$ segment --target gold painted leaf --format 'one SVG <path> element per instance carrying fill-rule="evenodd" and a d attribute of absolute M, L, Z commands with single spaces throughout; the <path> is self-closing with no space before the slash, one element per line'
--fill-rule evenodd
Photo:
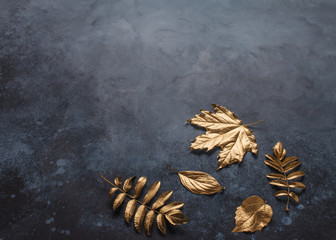
<path fill-rule="evenodd" d="M 306 174 L 302 171 L 297 171 L 293 172 L 287 176 L 287 180 L 290 180 L 304 176 Z"/>
<path fill-rule="evenodd" d="M 244 200 L 241 206 L 237 208 L 235 220 L 236 225 L 232 232 L 250 232 L 261 231 L 270 222 L 273 215 L 272 208 L 267 204 L 265 202 L 261 197 L 257 196 L 251 196 Z"/>
<path fill-rule="evenodd" d="M 143 222 L 146 211 L 146 206 L 144 205 L 140 205 L 137 210 L 134 217 L 134 224 L 135 228 L 138 233 L 141 233 Z"/>
<path fill-rule="evenodd" d="M 145 186 L 147 179 L 146 177 L 140 177 L 137 182 L 134 189 L 134 196 L 132 197 L 137 198 L 139 198 L 143 189 L 144 185 Z"/>
<path fill-rule="evenodd" d="M 116 198 L 113 205 L 113 210 L 115 210 L 122 204 L 126 197 L 126 193 L 120 193 Z"/>
<path fill-rule="evenodd" d="M 168 220 L 170 224 L 174 225 L 178 225 L 185 224 L 190 221 L 183 215 L 183 213 L 179 210 L 175 210 L 177 209 L 173 210 L 164 215 L 167 220 Z"/>
<path fill-rule="evenodd" d="M 300 165 L 301 165 L 301 162 L 299 161 L 295 161 L 291 163 L 286 166 L 284 170 L 286 172 L 290 171 L 294 169 Z"/>
<path fill-rule="evenodd" d="M 121 176 L 119 176 L 115 178 L 114 181 L 114 182 L 117 187 L 121 186 L 122 182 Z"/>
<path fill-rule="evenodd" d="M 299 202 L 299 199 L 296 193 L 294 192 L 290 192 L 289 195 L 297 202 Z"/>
<path fill-rule="evenodd" d="M 281 166 L 281 161 L 274 156 L 270 155 L 265 155 L 265 157 L 272 161 L 276 164 L 281 167 L 282 165 Z"/>
<path fill-rule="evenodd" d="M 284 190 L 280 190 L 278 191 L 274 194 L 276 197 L 283 196 L 288 196 L 288 194 L 289 196 L 288 191 Z"/>
<path fill-rule="evenodd" d="M 153 183 L 145 196 L 143 200 L 143 204 L 147 204 L 156 194 L 160 187 L 160 181 L 155 181 L 157 182 Z"/>
<path fill-rule="evenodd" d="M 292 162 L 297 160 L 299 159 L 295 156 L 289 156 L 291 157 L 287 157 L 282 163 L 282 165 L 283 167 Z"/>
<path fill-rule="evenodd" d="M 270 160 L 265 160 L 265 162 L 264 160 L 265 164 L 279 171 L 280 172 L 284 171 L 283 170 L 282 167 L 278 165 L 274 162 Z"/>
<path fill-rule="evenodd" d="M 273 148 L 273 152 L 277 159 L 282 160 L 283 156 L 284 158 L 283 154 L 283 150 L 284 152 L 283 146 L 281 142 L 277 142 L 275 146 Z M 286 151 L 285 154 L 286 156 Z"/>
<path fill-rule="evenodd" d="M 289 187 L 292 188 L 298 188 L 305 189 L 306 187 L 303 183 L 299 182 L 291 182 L 290 184 L 289 182 Z"/>
<path fill-rule="evenodd" d="M 109 199 L 111 199 L 114 194 L 118 189 L 119 188 L 113 187 L 112 187 L 109 192 Z"/>
<path fill-rule="evenodd" d="M 184 205 L 184 203 L 176 201 L 177 202 L 172 202 L 164 206 L 160 209 L 160 212 L 164 214 L 172 210 L 179 209 L 183 207 Z"/>
<path fill-rule="evenodd" d="M 133 216 L 135 209 L 137 205 L 137 201 L 134 199 L 133 199 L 129 201 L 126 206 L 125 213 L 125 219 L 127 223 L 131 223 L 130 222 Z"/>
<path fill-rule="evenodd" d="M 272 174 L 267 174 L 266 177 L 272 179 L 278 179 L 285 180 L 286 179 L 284 175 L 283 174 L 275 173 L 270 173 Z"/>
<path fill-rule="evenodd" d="M 152 208 L 153 210 L 154 208 L 154 210 L 159 208 L 164 205 L 165 202 L 169 199 L 173 192 L 174 191 L 167 191 L 163 193 L 162 193 L 157 200 L 153 203 Z"/>
<path fill-rule="evenodd" d="M 144 197 L 142 202 L 138 199 L 147 180 L 146 177 L 141 177 L 137 182 L 134 189 L 134 197 L 127 193 L 132 186 L 132 181 L 135 177 L 128 178 L 125 182 L 123 188 L 121 188 L 121 176 L 115 179 L 114 183 L 105 178 L 101 173 L 100 175 L 101 178 L 108 183 L 113 186 L 108 193 L 110 197 L 117 191 L 121 192 L 116 197 L 113 204 L 113 210 L 116 210 L 125 200 L 127 196 L 131 200 L 127 203 L 124 214 L 126 222 L 130 223 L 134 214 L 134 226 L 137 232 L 141 232 L 143 224 L 144 225 L 147 236 L 150 236 L 156 212 L 157 214 L 157 224 L 160 231 L 165 235 L 166 229 L 165 217 L 168 216 L 168 221 L 175 225 L 183 224 L 189 221 L 179 209 L 183 207 L 184 204 L 180 202 L 172 202 L 164 206 L 166 202 L 172 195 L 173 191 L 167 191 L 161 194 L 154 202 L 151 207 L 147 204 L 154 198 L 160 187 L 160 181 L 154 182 Z M 150 209 L 149 210 L 146 215 L 146 208 Z M 137 208 L 138 203 L 141 205 Z M 119 186 L 115 185 L 119 183 Z"/>
<path fill-rule="evenodd" d="M 133 179 L 136 177 L 134 176 L 132 177 L 131 177 L 125 180 L 123 187 L 123 189 L 126 193 L 127 192 L 131 189 L 133 181 Z"/>
<path fill-rule="evenodd" d="M 198 194 L 207 195 L 211 195 L 216 193 L 225 189 L 219 184 L 217 180 L 210 175 L 204 172 L 198 171 L 184 171 L 178 172 L 173 169 L 171 169 L 177 173 L 182 184 L 186 189 L 193 193 Z"/>
<path fill-rule="evenodd" d="M 166 232 L 166 225 L 163 214 L 162 215 L 161 213 L 157 215 L 157 224 L 158 228 L 162 234 L 165 234 Z"/>
<path fill-rule="evenodd" d="M 216 147 L 220 147 L 222 149 L 218 155 L 218 170 L 236 162 L 240 163 L 247 151 L 257 154 L 258 150 L 256 141 L 252 131 L 247 127 L 257 123 L 242 125 L 242 123 L 235 114 L 224 107 L 213 104 L 213 106 L 215 113 L 209 111 L 201 110 L 201 114 L 196 114 L 194 118 L 188 120 L 189 123 L 201 127 L 206 128 L 206 133 L 199 135 L 191 145 L 190 150 L 202 150 L 204 149 L 208 151 Z"/>
<path fill-rule="evenodd" d="M 145 227 L 145 231 L 148 236 L 150 236 L 152 227 L 154 221 L 155 213 L 153 210 L 150 210 L 147 214 L 145 218 L 144 227 Z"/>
<path fill-rule="evenodd" d="M 276 192 L 275 195 L 276 197 L 283 196 L 287 196 L 287 204 L 285 210 L 287 213 L 289 210 L 289 196 L 299 203 L 299 198 L 295 192 L 290 192 L 288 188 L 298 188 L 305 189 L 306 187 L 303 183 L 299 182 L 291 182 L 291 180 L 304 176 L 306 174 L 302 171 L 294 171 L 289 174 L 287 173 L 298 167 L 301 163 L 296 156 L 293 156 L 285 158 L 286 154 L 286 150 L 283 147 L 282 143 L 278 141 L 273 148 L 273 155 L 265 155 L 266 159 L 264 163 L 270 166 L 279 171 L 282 174 L 276 173 L 267 174 L 266 177 L 272 179 L 278 179 L 270 181 L 270 185 L 286 188 L 286 190 L 281 190 Z"/>
<path fill-rule="evenodd" d="M 274 180 L 268 183 L 275 186 L 283 187 L 287 187 L 287 182 L 280 180 Z"/>

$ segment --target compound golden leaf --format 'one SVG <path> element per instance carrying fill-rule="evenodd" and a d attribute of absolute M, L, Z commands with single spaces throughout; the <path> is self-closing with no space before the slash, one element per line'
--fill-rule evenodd
<path fill-rule="evenodd" d="M 242 123 L 235 114 L 224 107 L 218 105 L 212 104 L 215 113 L 209 111 L 201 110 L 201 114 L 197 114 L 194 118 L 188 120 L 189 123 L 207 129 L 206 133 L 197 137 L 190 147 L 191 150 L 201 150 L 205 149 L 208 151 L 216 147 L 220 147 L 222 149 L 218 155 L 218 170 L 236 162 L 240 163 L 247 151 L 257 154 L 258 150 L 256 141 L 252 131 L 247 127 L 260 122 L 244 125 Z"/>
<path fill-rule="evenodd" d="M 177 173 L 182 184 L 186 189 L 193 193 L 203 195 L 211 195 L 216 193 L 225 189 L 225 187 L 223 187 L 219 184 L 217 180 L 210 175 L 204 172 L 198 171 L 184 171 L 178 172 L 170 167 L 171 171 L 172 170 L 176 173 Z"/>
<path fill-rule="evenodd" d="M 231 232 L 250 232 L 261 231 L 271 220 L 273 213 L 272 209 L 261 197 L 257 196 L 251 196 L 244 200 L 241 206 L 237 208 L 235 219 L 235 227 Z"/>
<path fill-rule="evenodd" d="M 150 235 L 156 213 L 157 215 L 157 224 L 160 231 L 164 234 L 166 231 L 166 227 L 165 218 L 173 225 L 178 225 L 186 223 L 189 221 L 179 209 L 183 207 L 184 204 L 180 202 L 172 202 L 166 205 L 164 205 L 171 196 L 174 191 L 167 191 L 161 194 L 153 204 L 152 207 L 146 204 L 154 198 L 160 187 L 160 181 L 155 182 L 149 189 L 142 202 L 138 200 L 141 194 L 143 188 L 146 183 L 147 179 L 146 177 L 140 177 L 134 188 L 134 194 L 133 196 L 127 193 L 132 187 L 134 177 L 126 179 L 122 188 L 120 187 L 122 183 L 121 181 L 121 177 L 116 178 L 113 184 L 100 174 L 100 177 L 105 181 L 113 186 L 108 193 L 110 198 L 116 191 L 120 192 L 114 201 L 113 210 L 116 210 L 125 201 L 126 197 L 132 199 L 127 203 L 124 216 L 127 223 L 130 223 L 134 214 L 134 226 L 137 232 L 141 232 L 143 226 L 145 227 L 145 231 L 148 236 Z M 150 209 L 149 210 L 146 215 L 146 209 Z M 137 208 L 138 203 L 141 205 Z"/>
<path fill-rule="evenodd" d="M 287 203 L 285 211 L 289 212 L 289 202 L 290 196 L 295 202 L 299 202 L 299 198 L 295 192 L 290 192 L 290 188 L 297 188 L 304 189 L 307 187 L 303 183 L 299 182 L 288 182 L 291 180 L 302 177 L 306 174 L 302 171 L 298 171 L 290 172 L 302 164 L 301 163 L 297 157 L 293 156 L 285 158 L 286 154 L 286 150 L 283 147 L 282 143 L 278 141 L 273 148 L 274 156 L 270 155 L 265 155 L 267 159 L 265 160 L 265 164 L 273 168 L 280 173 L 273 173 L 266 175 L 267 178 L 274 179 L 281 179 L 279 180 L 273 180 L 269 183 L 274 186 L 287 188 L 284 190 L 276 191 L 275 195 L 276 197 L 287 196 Z"/>

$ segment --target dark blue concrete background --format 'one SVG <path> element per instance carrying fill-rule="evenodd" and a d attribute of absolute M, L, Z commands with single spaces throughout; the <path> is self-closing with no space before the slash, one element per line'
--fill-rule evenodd
<path fill-rule="evenodd" d="M 80 0 L 32 0 L 16 1 L 0 0 L 0 194 L 0 239 L 148 239 L 145 234 L 136 234 L 132 224 L 128 227 L 123 218 L 123 210 L 114 214 L 107 198 L 108 187 L 99 177 L 99 171 L 111 179 L 120 174 L 125 178 L 134 175 L 148 177 L 148 185 L 157 180 L 162 180 L 161 191 L 174 190 L 171 200 L 185 202 L 184 213 L 192 221 L 181 227 L 168 227 L 166 236 L 162 236 L 154 225 L 152 239 L 332 239 L 336 233 L 335 175 L 336 159 L 336 2 L 332 0 L 250 0 L 244 1 L 204 0 Z M 263 123 L 253 126 L 259 149 L 259 155 L 246 154 L 242 164 L 216 171 L 218 150 L 207 154 L 192 153 L 189 149 L 190 142 L 203 131 L 186 124 L 186 120 L 198 113 L 201 108 L 211 110 L 211 103 L 223 105 L 236 113 L 245 124 L 265 119 Z M 300 195 L 300 204 L 290 203 L 290 214 L 284 212 L 285 202 L 273 198 L 274 190 L 264 176 L 272 170 L 264 164 L 264 155 L 271 153 L 273 145 L 280 139 L 290 155 L 296 155 L 303 163 L 301 169 L 307 173 L 303 181 L 308 189 Z M 233 234 L 235 210 L 245 198 L 252 195 L 260 195 L 272 206 L 274 213 L 272 221 L 262 232 Z M 227 190 L 211 197 L 195 195 L 185 190 L 179 182 L 177 176 L 168 170 L 169 163 L 178 170 L 199 170 L 211 173 Z"/>

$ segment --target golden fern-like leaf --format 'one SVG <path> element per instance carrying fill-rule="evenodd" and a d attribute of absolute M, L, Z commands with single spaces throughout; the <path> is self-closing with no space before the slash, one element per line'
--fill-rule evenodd
<path fill-rule="evenodd" d="M 275 193 L 275 197 L 287 196 L 287 203 L 285 211 L 289 211 L 289 202 L 290 196 L 295 202 L 299 202 L 299 199 L 296 193 L 290 190 L 292 188 L 297 188 L 304 189 L 307 187 L 303 183 L 295 181 L 296 182 L 288 182 L 291 180 L 302 177 L 306 174 L 302 171 L 292 171 L 296 168 L 301 165 L 301 163 L 297 157 L 293 156 L 285 158 L 286 154 L 286 150 L 283 147 L 282 143 L 278 141 L 273 148 L 274 155 L 265 155 L 267 159 L 265 160 L 265 164 L 275 169 L 281 173 L 271 173 L 265 176 L 270 179 L 276 179 L 271 181 L 270 180 L 270 185 L 287 188 L 284 190 L 280 190 Z"/>
<path fill-rule="evenodd" d="M 100 177 L 105 181 L 113 186 L 109 192 L 109 196 L 110 200 L 114 193 L 118 191 L 120 192 L 115 199 L 113 205 L 113 211 L 120 207 L 127 197 L 131 199 L 127 204 L 125 210 L 125 219 L 127 223 L 130 223 L 134 214 L 134 226 L 137 232 L 141 233 L 144 224 L 146 234 L 150 236 L 152 227 L 154 222 L 155 215 L 157 215 L 156 220 L 158 229 L 164 234 L 166 233 L 166 227 L 165 218 L 171 225 L 180 225 L 189 222 L 189 221 L 179 209 L 183 207 L 184 204 L 180 202 L 172 202 L 166 205 L 165 202 L 169 199 L 173 192 L 174 191 L 167 191 L 161 194 L 153 204 L 151 207 L 147 204 L 154 198 L 160 187 L 160 181 L 153 183 L 141 202 L 139 199 L 143 188 L 146 183 L 147 179 L 146 177 L 139 178 L 134 188 L 134 193 L 132 196 L 127 192 L 132 188 L 134 177 L 126 179 L 122 188 L 120 187 L 122 183 L 121 177 L 117 177 L 113 183 L 100 174 Z M 138 203 L 140 206 L 136 209 Z M 150 210 L 146 213 L 147 209 Z"/>

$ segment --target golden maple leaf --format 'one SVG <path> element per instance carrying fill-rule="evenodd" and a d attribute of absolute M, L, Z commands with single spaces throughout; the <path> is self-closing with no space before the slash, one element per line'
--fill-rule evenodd
<path fill-rule="evenodd" d="M 219 147 L 222 149 L 218 155 L 218 170 L 231 164 L 237 162 L 241 162 L 245 153 L 249 151 L 257 155 L 258 150 L 256 141 L 252 131 L 247 127 L 263 121 L 263 120 L 255 123 L 244 125 L 242 123 L 235 114 L 224 107 L 212 103 L 215 113 L 201 109 L 201 114 L 197 114 L 194 118 L 187 120 L 190 123 L 207 129 L 206 133 L 199 135 L 191 145 L 190 150 L 200 150 L 205 149 L 209 151 L 215 147 Z"/>

